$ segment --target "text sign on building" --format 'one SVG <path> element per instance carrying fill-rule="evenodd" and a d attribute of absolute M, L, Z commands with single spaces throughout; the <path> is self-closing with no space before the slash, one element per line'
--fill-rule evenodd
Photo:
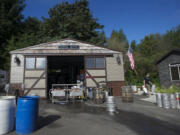
<path fill-rule="evenodd" d="M 80 48 L 79 45 L 60 45 L 59 44 L 58 49 L 66 50 L 70 50 L 68 49 L 73 50 L 78 50 Z"/>

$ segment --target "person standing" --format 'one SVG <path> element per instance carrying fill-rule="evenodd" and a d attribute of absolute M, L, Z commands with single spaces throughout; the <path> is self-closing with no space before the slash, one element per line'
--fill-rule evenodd
<path fill-rule="evenodd" d="M 152 85 L 151 81 L 150 80 L 150 75 L 151 74 L 147 73 L 144 79 L 144 86 L 147 88 L 148 92 L 149 97 L 150 95 L 150 85 Z"/>

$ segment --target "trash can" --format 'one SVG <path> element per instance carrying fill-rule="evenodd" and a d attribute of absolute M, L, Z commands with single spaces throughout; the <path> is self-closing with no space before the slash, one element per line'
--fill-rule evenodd
<path fill-rule="evenodd" d="M 7 133 L 13 130 L 14 129 L 15 115 L 15 96 L 0 96 L 0 135 Z"/>
<path fill-rule="evenodd" d="M 24 97 L 20 97 L 19 96 L 17 105 L 16 120 L 16 133 L 19 134 L 27 134 L 31 133 L 37 129 L 38 125 L 38 119 L 39 103 L 39 96 L 22 96 Z"/>

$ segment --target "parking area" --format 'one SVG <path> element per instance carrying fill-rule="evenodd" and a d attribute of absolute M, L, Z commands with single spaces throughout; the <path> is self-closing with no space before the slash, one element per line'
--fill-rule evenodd
<path fill-rule="evenodd" d="M 172 109 L 167 110 L 162 108 L 158 108 L 156 105 L 149 102 L 138 100 L 141 98 L 136 95 L 134 103 L 122 103 L 120 98 L 116 98 L 118 108 L 116 113 L 114 115 L 110 115 L 106 110 L 105 105 L 98 106 L 94 105 L 89 102 L 83 103 L 85 102 L 76 102 L 69 104 L 53 104 L 45 100 L 40 100 L 40 112 L 39 125 L 39 129 L 32 133 L 33 135 L 37 135 L 41 134 L 46 135 L 55 135 L 59 134 L 68 135 L 78 135 L 82 134 L 89 135 L 95 134 L 100 135 L 150 135 L 180 135 L 180 110 L 170 110 Z M 15 131 L 8 134 L 10 135 L 16 135 Z"/>

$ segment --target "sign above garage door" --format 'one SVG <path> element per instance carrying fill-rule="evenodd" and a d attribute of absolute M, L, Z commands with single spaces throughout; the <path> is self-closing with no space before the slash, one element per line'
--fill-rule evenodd
<path fill-rule="evenodd" d="M 70 50 L 68 49 L 72 50 L 76 50 L 80 49 L 79 45 L 60 45 L 59 44 L 58 49 L 65 50 Z"/>

